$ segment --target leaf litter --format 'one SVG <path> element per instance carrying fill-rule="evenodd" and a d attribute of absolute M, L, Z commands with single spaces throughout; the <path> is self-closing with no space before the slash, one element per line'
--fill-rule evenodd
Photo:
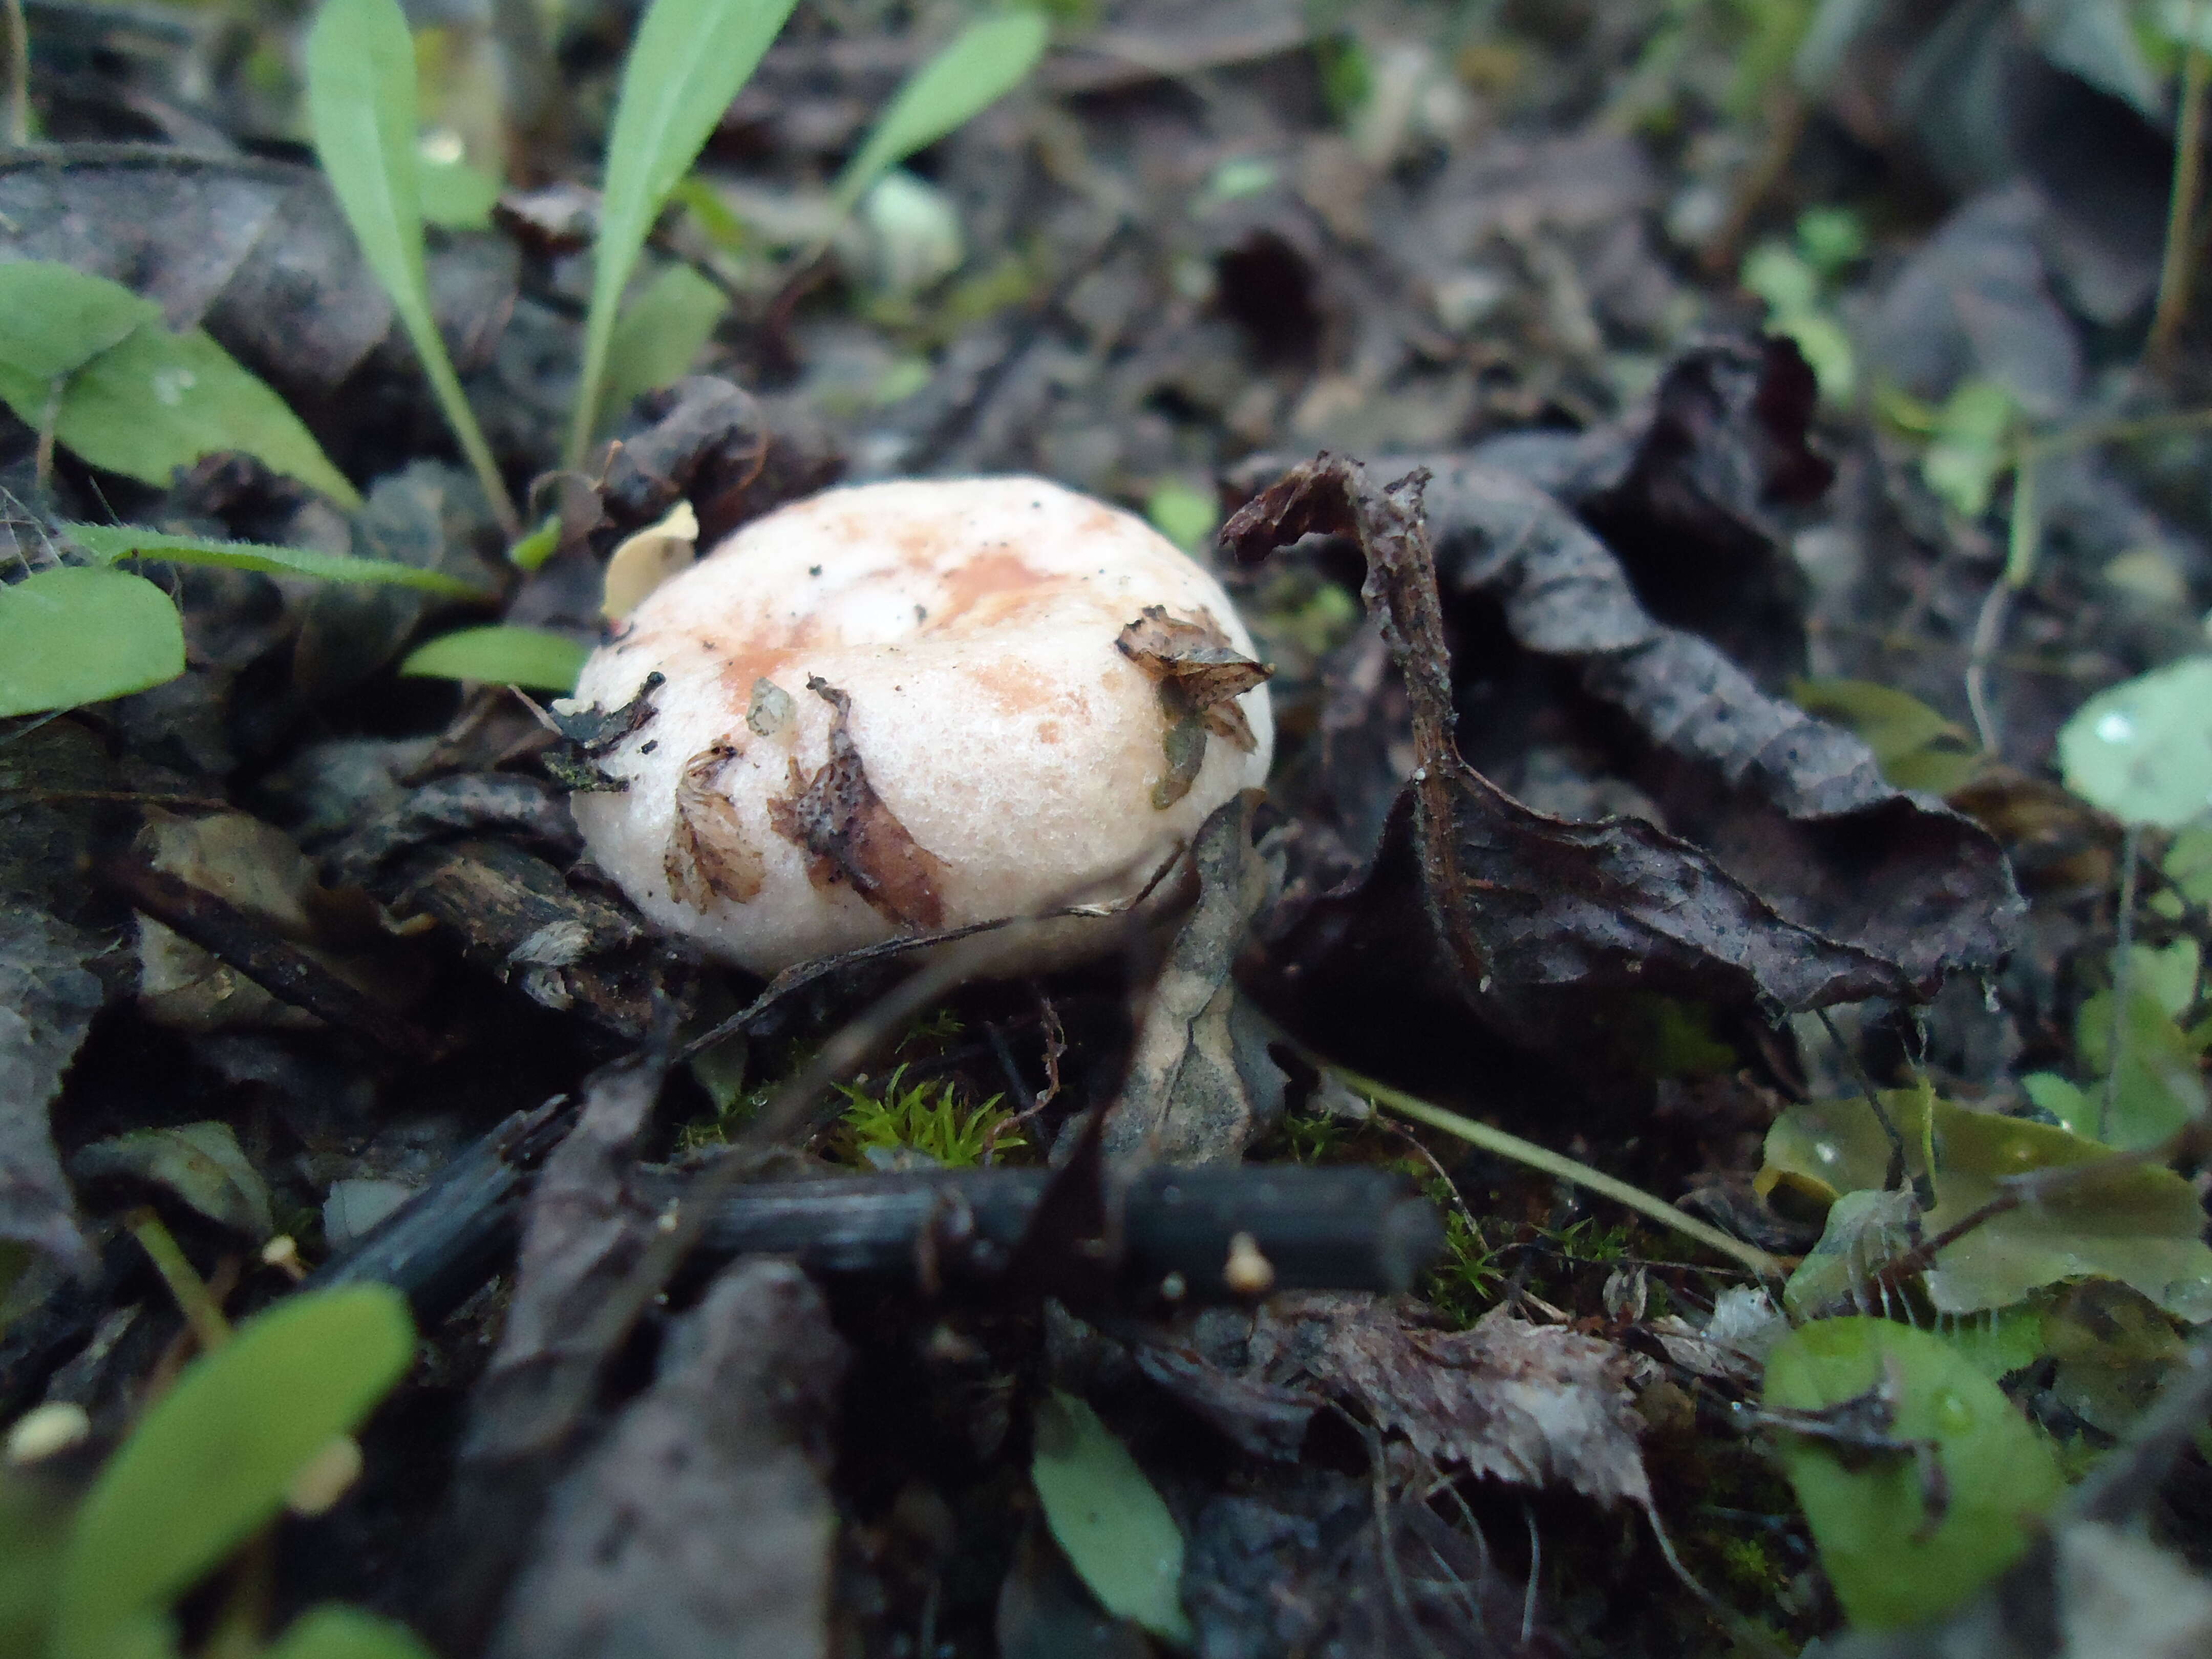
<path fill-rule="evenodd" d="M 44 634 L 0 665 L 0 878 L 9 934 L 0 1394 L 88 1415 L 88 1448 L 0 1476 L 0 1529 L 67 1508 L 191 1353 L 179 1309 L 284 1307 L 297 1273 L 405 1286 L 424 1335 L 418 1365 L 359 1432 L 361 1480 L 187 1607 L 277 1561 L 277 1613 L 224 1602 L 283 1651 L 339 1640 L 447 1650 L 1143 1651 L 1148 1627 L 1212 1655 L 1765 1651 L 2168 1654 L 2202 1646 L 2202 1067 L 2201 727 L 2187 713 L 2208 584 L 2194 338 L 2155 294 L 2185 46 L 2171 25 L 2060 27 L 2051 7 L 1825 8 L 1801 41 L 1785 8 L 1334 18 L 1267 2 L 1198 20 L 1145 3 L 975 24 L 820 8 L 655 5 L 641 61 L 675 68 L 683 118 L 599 150 L 626 19 L 423 33 L 363 0 L 324 24 L 379 23 L 352 114 L 419 108 L 345 153 L 353 223 L 313 167 L 258 157 L 335 119 L 327 49 L 314 112 L 249 65 L 297 59 L 297 19 L 230 20 L 224 39 L 33 8 L 31 101 L 47 143 L 0 166 L 0 274 L 47 297 L 9 313 L 9 595 L 100 576 L 140 604 L 148 649 L 117 667 Z M 608 558 L 655 525 L 696 523 L 698 545 L 834 481 L 908 473 L 1036 472 L 1146 509 L 1200 561 L 1219 502 L 1256 662 L 1228 653 L 1206 618 L 1132 617 L 1123 650 L 1159 685 L 1163 795 L 1240 732 L 1233 696 L 1271 672 L 1282 762 L 1266 796 L 1224 808 L 1086 969 L 994 981 L 994 934 L 936 935 L 928 852 L 879 811 L 853 740 L 793 784 L 779 831 L 915 935 L 754 984 L 664 944 L 580 854 L 564 799 L 653 709 L 533 711 L 507 684 L 558 692 L 602 629 Z M 760 853 L 728 833 L 712 749 L 693 756 L 666 861 L 672 888 L 739 894 Z M 1613 1210 L 1603 1176 L 1802 1260 L 1784 1293 Z M 1073 1504 L 1142 1531 L 1146 1592 L 1042 1511 Z M 1440 1105 L 1413 1127 L 1355 1108 L 1339 1059 Z M 1540 1176 L 1431 1131 L 1448 1116 L 1544 1149 Z M 147 821 L 239 846 L 148 873 Z M 478 201 L 422 231 L 402 198 L 468 174 Z M 1792 1395 L 1792 1356 L 1827 1343 L 1859 1367 Z M 1036 1473 L 1071 1420 L 1087 1449 L 1050 1497 Z M 772 732 L 811 690 L 765 684 L 751 726 Z M 1960 1412 L 2003 1454 L 1984 1492 Z M 394 209 L 378 230 L 357 186 L 374 162 Z"/>

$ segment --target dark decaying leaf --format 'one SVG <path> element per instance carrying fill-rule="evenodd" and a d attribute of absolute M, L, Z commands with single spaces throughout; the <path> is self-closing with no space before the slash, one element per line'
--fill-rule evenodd
<path fill-rule="evenodd" d="M 1754 815 L 1743 842 L 1708 851 L 1633 818 L 1571 823 L 1528 810 L 1463 763 L 1452 743 L 1452 685 L 1419 474 L 1378 489 L 1358 463 L 1323 456 L 1262 493 L 1231 520 L 1222 538 L 1249 561 L 1313 531 L 1353 535 L 1366 553 L 1369 611 L 1382 617 L 1408 689 L 1415 769 L 1400 807 L 1419 858 L 1425 905 L 1466 989 L 1571 985 L 1662 990 L 1726 1004 L 1759 996 L 1791 1008 L 1929 990 L 1946 971 L 1994 961 L 2017 901 L 1996 846 L 1968 822 L 1890 789 L 1862 744 L 1766 700 L 1709 643 L 1650 622 L 1604 548 L 1543 493 L 1508 475 L 1463 463 L 1445 487 L 1453 547 L 1479 579 L 1501 589 L 1510 625 L 1553 652 L 1583 658 L 1592 689 L 1635 713 L 1656 739 L 1721 772 L 1727 791 L 1794 808 Z"/>
<path fill-rule="evenodd" d="M 606 1355 L 594 1318 L 655 1236 L 658 1207 L 633 1185 L 636 1144 L 657 1100 L 667 1061 L 657 1045 L 602 1067 L 586 1085 L 584 1106 L 573 1128 L 549 1158 L 528 1206 L 512 1298 L 497 1347 L 475 1389 L 441 1538 L 442 1600 L 435 1613 L 451 1647 L 474 1650 L 529 1544 L 544 1501 L 579 1430 L 581 1410 Z"/>
<path fill-rule="evenodd" d="M 1371 1481 L 1311 1467 L 1277 1471 L 1207 1502 L 1194 1522 L 1183 1591 L 1204 1654 L 1235 1659 L 1297 1652 L 1322 1659 L 1358 1659 L 1382 1653 L 1449 1654 L 1465 1659 L 1551 1659 L 1566 1648 L 1530 1617 L 1525 1585 L 1500 1571 L 1480 1535 L 1451 1528 L 1425 1504 L 1386 1497 L 1379 1504 Z"/>
<path fill-rule="evenodd" d="M 1163 741 L 1168 768 L 1152 792 L 1153 806 L 1164 809 L 1186 795 L 1202 768 L 1208 734 L 1224 738 L 1246 754 L 1254 751 L 1257 743 L 1237 697 L 1267 679 L 1272 670 L 1237 653 L 1215 620 L 1207 615 L 1194 622 L 1173 617 L 1162 606 L 1149 606 L 1116 637 L 1117 649 L 1155 683 L 1166 729 Z"/>
<path fill-rule="evenodd" d="M 1279 1117 L 1283 1108 L 1285 1076 L 1267 1054 L 1266 1023 L 1239 994 L 1230 975 L 1250 923 L 1270 895 L 1270 872 L 1250 840 L 1257 792 L 1245 792 L 1213 811 L 1194 840 L 1192 855 L 1200 884 L 1199 901 L 1184 922 L 1143 1007 L 1127 1081 L 1106 1118 L 1106 1151 L 1119 1163 L 1232 1163 Z"/>
<path fill-rule="evenodd" d="M 1498 1308 L 1468 1331 L 1450 1331 L 1426 1323 L 1419 1304 L 1365 1297 L 1309 1293 L 1277 1296 L 1250 1321 L 1219 1313 L 1203 1315 L 1182 1340 L 1146 1342 L 1134 1352 L 1146 1373 L 1248 1451 L 1274 1461 L 1296 1461 L 1311 1415 L 1332 1401 L 1352 1408 L 1380 1428 L 1404 1435 L 1416 1453 L 1434 1463 L 1530 1487 L 1570 1486 L 1601 1502 L 1650 1503 L 1650 1486 L 1637 1444 L 1637 1421 L 1627 1389 L 1628 1356 L 1614 1345 L 1559 1328 L 1533 1326 Z"/>
<path fill-rule="evenodd" d="M 927 929 L 943 925 L 942 860 L 919 846 L 871 785 L 848 727 L 849 696 L 811 674 L 807 686 L 834 709 L 826 763 L 808 779 L 792 763 L 792 794 L 769 801 L 770 826 L 810 854 L 809 878 L 818 889 L 848 886 L 872 908 L 901 926 Z"/>
<path fill-rule="evenodd" d="M 698 515 L 702 551 L 708 550 L 743 523 L 829 486 L 842 473 L 843 461 L 824 434 L 799 410 L 779 407 L 771 421 L 753 397 L 724 380 L 696 375 L 640 399 L 639 409 L 649 423 L 625 434 L 608 462 L 600 494 L 615 534 L 627 534 L 661 519 L 679 498 L 690 498 Z"/>
<path fill-rule="evenodd" d="M 669 1335 L 654 1385 L 625 1409 L 605 1442 L 555 1490 L 532 1560 L 519 1577 L 490 1650 L 496 1659 L 635 1659 L 713 1652 L 741 1659 L 785 1659 L 829 1652 L 831 1553 L 837 1518 L 828 1487 L 830 1437 L 847 1354 L 820 1294 L 799 1268 L 770 1258 L 748 1258 L 726 1271 Z"/>
<path fill-rule="evenodd" d="M 103 987 L 86 965 L 101 947 L 94 937 L 27 905 L 12 901 L 0 905 L 0 1238 L 30 1246 L 78 1269 L 91 1266 L 91 1255 L 76 1223 L 73 1203 L 49 1132 L 48 1110 L 104 997 Z"/>
<path fill-rule="evenodd" d="M 313 169 L 265 161 L 202 156 L 155 146 L 81 145 L 58 150 L 20 151 L 0 164 L 0 257 L 53 260 L 125 283 L 159 304 L 171 330 L 204 327 L 250 368 L 287 392 L 328 394 L 362 363 L 391 327 L 391 304 L 364 264 L 324 181 Z"/>
<path fill-rule="evenodd" d="M 364 883 L 403 854 L 434 842 L 470 836 L 498 833 L 545 848 L 563 859 L 573 859 L 581 846 L 563 790 L 546 780 L 519 773 L 461 773 L 433 780 L 410 791 L 399 806 L 356 828 L 323 856 L 325 872 L 333 881 L 349 885 Z"/>
<path fill-rule="evenodd" d="M 674 819 L 663 864 L 672 896 L 682 902 L 702 908 L 718 897 L 742 903 L 761 891 L 766 872 L 763 855 L 746 831 L 728 794 L 715 787 L 717 778 L 738 751 L 726 744 L 716 744 L 690 758 L 676 787 Z"/>

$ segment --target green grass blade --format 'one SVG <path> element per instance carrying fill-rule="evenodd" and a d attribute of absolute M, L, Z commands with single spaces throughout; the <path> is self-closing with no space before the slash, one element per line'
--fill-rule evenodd
<path fill-rule="evenodd" d="M 105 563 L 139 557 L 179 564 L 222 566 L 274 574 L 295 574 L 343 583 L 397 585 L 453 599 L 489 599 L 492 594 L 447 574 L 387 561 L 337 555 L 313 550 L 170 534 L 132 526 L 105 526 L 64 521 L 56 526 L 73 542 Z"/>
<path fill-rule="evenodd" d="M 641 22 L 625 67 L 605 171 L 602 212 L 585 352 L 565 464 L 580 471 L 596 425 L 619 303 L 653 222 L 780 30 L 795 0 L 653 0 Z"/>
<path fill-rule="evenodd" d="M 515 685 L 565 694 L 573 690 L 588 652 L 586 647 L 565 636 L 544 630 L 520 627 L 489 626 L 447 634 L 416 648 L 401 663 L 400 674 Z"/>
<path fill-rule="evenodd" d="M 139 691 L 175 678 L 185 669 L 181 619 L 167 595 L 146 579 L 124 572 L 72 566 L 47 569 L 0 589 L 0 717 L 72 708 Z"/>
<path fill-rule="evenodd" d="M 1048 40 L 1048 23 L 1039 11 L 1019 10 L 975 22 L 908 79 L 860 151 L 848 161 L 833 188 L 831 200 L 840 214 L 849 210 L 878 179 L 908 156 L 950 133 L 1020 84 L 1035 67 Z"/>
<path fill-rule="evenodd" d="M 397 0 L 326 0 L 307 36 L 307 101 L 317 154 L 368 263 L 391 297 L 449 422 L 510 539 L 520 534 L 520 522 L 483 434 L 469 408 L 432 315 L 425 265 L 416 146 L 416 82 L 413 43 Z"/>

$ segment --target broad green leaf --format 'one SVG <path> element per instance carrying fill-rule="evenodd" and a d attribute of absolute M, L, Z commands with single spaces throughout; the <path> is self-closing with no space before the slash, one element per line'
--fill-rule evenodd
<path fill-rule="evenodd" d="M 2178 832 L 2160 868 L 2183 899 L 2200 906 L 2212 905 L 2212 820 L 2196 822 Z"/>
<path fill-rule="evenodd" d="M 418 156 L 416 187 L 422 218 L 428 224 L 449 230 L 483 230 L 490 228 L 492 210 L 502 189 L 498 179 L 461 161 L 433 161 Z"/>
<path fill-rule="evenodd" d="M 688 373 L 707 344 L 728 304 L 725 292 L 686 264 L 672 264 L 654 278 L 622 313 L 609 349 L 606 387 L 602 405 L 611 426 L 642 392 L 671 384 Z"/>
<path fill-rule="evenodd" d="M 1943 1250 L 1924 1280 L 1937 1311 L 1954 1314 L 2013 1305 L 2042 1285 L 2101 1275 L 2130 1284 L 2169 1312 L 2194 1321 L 2212 1317 L 2212 1251 L 2202 1242 L 2203 1213 L 2191 1184 L 2166 1169 L 2112 1161 L 2109 1147 L 2052 1126 L 1973 1111 L 1914 1090 L 1887 1091 L 1881 1098 L 1906 1144 L 1908 1176 L 1931 1172 L 1936 1206 L 1921 1218 L 1923 1237 L 1939 1232 L 1995 1195 L 2002 1178 L 2053 1167 L 2104 1162 L 2103 1169 L 2032 1204 L 1996 1216 Z M 1791 1106 L 1769 1130 L 1758 1188 L 1764 1193 L 1785 1182 L 1816 1199 L 1882 1188 L 1889 1146 L 1866 1102 L 1856 1097 Z"/>
<path fill-rule="evenodd" d="M 157 1613 L 279 1512 L 294 1475 L 335 1437 L 354 1431 L 412 1363 L 415 1339 L 404 1300 L 388 1287 L 364 1285 L 293 1297 L 244 1324 L 228 1345 L 195 1361 L 148 1413 L 106 1464 L 78 1512 L 60 1576 L 52 1659 L 106 1659 L 113 1634 Z"/>
<path fill-rule="evenodd" d="M 485 599 L 491 596 L 450 574 L 388 561 L 331 554 L 318 550 L 172 534 L 127 525 L 106 526 L 64 521 L 57 528 L 83 549 L 105 562 L 135 557 L 179 564 L 222 566 L 275 574 L 294 574 L 337 582 L 400 585 L 455 599 Z"/>
<path fill-rule="evenodd" d="M 105 569 L 63 566 L 0 587 L 0 717 L 67 708 L 140 691 L 179 677 L 185 667 L 181 619 L 167 593 L 141 576 Z"/>
<path fill-rule="evenodd" d="M 1894 1391 L 1889 1439 L 1932 1443 L 1945 1499 L 1935 1510 L 1917 1460 L 1908 1450 L 1866 1452 L 1783 1429 L 1777 1433 L 1777 1452 L 1807 1516 L 1826 1571 L 1851 1623 L 1866 1628 L 1893 1628 L 1941 1616 L 2018 1559 L 2029 1542 L 2033 1523 L 2061 1497 L 2064 1482 L 2050 1445 L 1990 1381 L 1937 1336 L 1881 1319 L 1851 1316 L 1815 1322 L 1781 1339 L 1767 1357 L 1764 1404 L 1769 1411 L 1823 1413 L 1866 1400 L 1879 1389 Z"/>
<path fill-rule="evenodd" d="M 64 1483 L 41 1478 L 40 1474 L 0 1464 L 0 1654 L 31 1656 L 45 1652 L 45 1634 L 52 1616 L 55 1583 L 71 1509 L 71 1495 Z"/>
<path fill-rule="evenodd" d="M 349 1607 L 325 1604 L 303 1613 L 264 1653 L 262 1659 L 433 1659 L 428 1650 L 404 1626 Z"/>
<path fill-rule="evenodd" d="M 566 463 L 580 469 L 598 421 L 619 305 L 652 225 L 787 19 L 795 0 L 652 0 L 642 18 L 625 67 L 603 179 L 602 212 L 582 368 Z"/>
<path fill-rule="evenodd" d="M 1023 9 L 974 22 L 905 82 L 864 144 L 841 173 L 831 191 L 831 202 L 840 213 L 849 210 L 874 182 L 905 158 L 951 132 L 1020 84 L 1040 58 L 1048 39 L 1048 23 L 1040 12 Z"/>
<path fill-rule="evenodd" d="M 1981 769 L 1984 761 L 1966 730 L 1907 693 L 1872 682 L 1846 678 L 1795 679 L 1789 687 L 1791 699 L 1810 714 L 1846 726 L 1869 746 L 1887 780 L 1900 787 L 1946 794 L 1965 784 Z"/>
<path fill-rule="evenodd" d="M 2161 1000 L 2154 977 L 2137 976 L 2130 985 L 2126 1027 L 2109 1124 L 2098 1133 L 2103 1090 L 2101 1083 L 2085 1086 L 2094 1114 L 2086 1123 L 2067 1125 L 2121 1149 L 2133 1150 L 2159 1145 L 2203 1109 L 2206 1101 L 2200 1046 L 2175 1023 Z M 2099 1077 L 2110 1069 L 2113 1018 L 2113 991 L 2103 990 L 2085 1000 L 2077 1013 L 2075 1039 L 2081 1065 Z"/>
<path fill-rule="evenodd" d="M 2009 464 L 2010 441 L 2018 416 L 2018 404 L 2006 387 L 1990 380 L 1970 380 L 1960 384 L 1936 414 L 1933 441 L 1922 459 L 1922 477 L 1930 489 L 1965 517 L 1978 517 L 1989 506 L 1997 478 Z"/>
<path fill-rule="evenodd" d="M 200 330 L 174 335 L 158 324 L 148 322 L 68 379 L 55 428 L 56 440 L 91 464 L 166 488 L 176 471 L 214 453 L 241 452 L 320 491 L 349 509 L 357 508 L 362 499 L 280 397 Z M 0 393 L 24 416 L 13 381 L 0 381 Z M 26 420 L 36 421 L 36 403 Z"/>
<path fill-rule="evenodd" d="M 2167 1316 L 2131 1288 L 2106 1280 L 2094 1280 L 2072 1287 L 2045 1312 L 2040 1322 L 2041 1348 L 2057 1361 L 2051 1388 L 2065 1406 L 2100 1431 L 2124 1436 L 2173 1372 L 2186 1363 L 2189 1347 Z"/>
<path fill-rule="evenodd" d="M 1036 1417 L 1032 1475 L 1049 1528 L 1066 1558 L 1106 1610 L 1179 1645 L 1189 1645 L 1193 1632 L 1179 1596 L 1185 1542 L 1173 1516 L 1134 1459 L 1084 1401 L 1056 1389 L 1039 1403 Z"/>
<path fill-rule="evenodd" d="M 1985 1310 L 1973 1315 L 1937 1317 L 1934 1333 L 1981 1375 L 1996 1382 L 2035 1362 L 2045 1351 L 2045 1331 L 2046 1311 L 2037 1298 L 2014 1308 Z M 2106 1288 L 2133 1295 L 2111 1280 L 2091 1280 L 2081 1289 Z"/>
<path fill-rule="evenodd" d="M 2177 830 L 2212 807 L 2212 654 L 2187 658 L 2097 694 L 2075 712 L 2058 733 L 2057 754 L 2068 787 L 2085 799 L 2123 819 Z"/>
<path fill-rule="evenodd" d="M 26 260 L 0 264 L 0 363 L 42 386 L 72 373 L 145 323 L 160 321 L 160 307 L 123 286 L 58 263 Z"/>
<path fill-rule="evenodd" d="M 480 681 L 565 693 L 573 690 L 588 652 L 587 647 L 563 635 L 529 628 L 492 626 L 458 631 L 431 641 L 413 651 L 401 664 L 402 675 Z"/>
<path fill-rule="evenodd" d="M 316 152 L 368 265 L 391 297 L 447 418 L 489 497 L 507 523 L 514 518 L 499 470 L 462 391 L 433 316 L 425 269 L 417 136 L 416 65 L 413 43 L 398 0 L 325 0 L 307 40 L 307 104 Z"/>

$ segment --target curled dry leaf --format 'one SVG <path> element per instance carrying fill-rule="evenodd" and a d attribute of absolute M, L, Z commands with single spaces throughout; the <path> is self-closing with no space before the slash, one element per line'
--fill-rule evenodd
<path fill-rule="evenodd" d="M 919 845 L 870 784 L 864 764 L 848 729 L 851 697 L 817 677 L 809 676 L 808 689 L 830 704 L 835 714 L 829 735 L 829 761 L 810 778 L 802 778 L 793 760 L 791 796 L 769 802 L 769 820 L 777 833 L 810 854 L 809 877 L 816 887 L 825 890 L 842 883 L 882 915 L 902 926 L 931 929 L 943 925 L 942 861 Z"/>
<path fill-rule="evenodd" d="M 1116 637 L 1116 648 L 1155 682 L 1166 727 L 1164 744 L 1168 769 L 1152 788 L 1153 805 L 1164 809 L 1186 795 L 1203 766 L 1207 734 L 1222 737 L 1247 755 L 1255 751 L 1257 741 L 1237 698 L 1271 677 L 1272 669 L 1238 653 L 1212 617 L 1202 611 L 1196 622 L 1173 617 L 1164 606 L 1149 606 Z"/>
<path fill-rule="evenodd" d="M 2017 902 L 1996 847 L 1972 824 L 1887 787 L 1861 744 L 1801 715 L 1789 720 L 1709 644 L 1653 623 L 1639 611 L 1604 546 L 1583 532 L 1561 562 L 1524 568 L 1525 599 L 1549 623 L 1580 629 L 1594 679 L 1621 682 L 1613 697 L 1699 757 L 1720 763 L 1739 790 L 1784 794 L 1812 820 L 1785 835 L 1782 854 L 1722 858 L 1635 818 L 1569 823 L 1525 808 L 1466 763 L 1453 742 L 1453 689 L 1424 497 L 1425 471 L 1378 487 L 1359 463 L 1323 454 L 1261 494 L 1229 522 L 1222 538 L 1249 561 L 1313 531 L 1352 536 L 1369 562 L 1363 597 L 1378 617 L 1407 685 L 1415 767 L 1392 828 L 1410 836 L 1426 908 L 1467 991 L 1577 985 L 1661 991 L 1729 1004 L 1760 997 L 1792 1009 L 1929 990 L 1948 970 L 1994 961 Z M 1554 501 L 1512 478 L 1495 474 L 1522 504 L 1527 531 L 1541 507 L 1573 526 Z M 1640 678 L 1670 650 L 1694 659 L 1692 673 Z M 1747 744 L 1722 732 L 1761 708 L 1771 714 Z M 1520 550 L 1502 529 L 1493 531 L 1494 557 L 1511 563 Z M 1375 908 L 1371 878 L 1343 896 L 1356 908 Z M 1595 606 L 1616 584 L 1630 608 Z M 1769 812 L 1762 820 L 1786 831 L 1796 821 Z"/>
<path fill-rule="evenodd" d="M 730 798 L 714 786 L 719 775 L 738 751 L 728 744 L 717 743 L 689 760 L 676 789 L 674 819 L 664 862 L 671 891 L 683 902 L 702 907 L 717 896 L 740 903 L 757 895 L 764 881 L 763 854 L 748 836 Z"/>

